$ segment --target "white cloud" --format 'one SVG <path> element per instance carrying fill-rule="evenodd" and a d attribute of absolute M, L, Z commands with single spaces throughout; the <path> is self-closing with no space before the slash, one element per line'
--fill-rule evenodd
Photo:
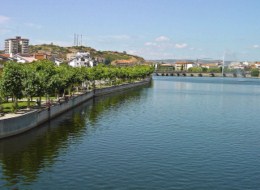
<path fill-rule="evenodd" d="M 253 48 L 259 48 L 259 45 L 253 45 Z"/>
<path fill-rule="evenodd" d="M 160 36 L 156 38 L 155 41 L 158 42 L 163 42 L 171 40 L 167 37 L 165 36 L 164 36 Z"/>
<path fill-rule="evenodd" d="M 11 18 L 1 15 L 0 16 L 0 24 L 2 24 L 8 22 L 10 19 Z"/>
<path fill-rule="evenodd" d="M 180 49 L 186 48 L 188 45 L 185 43 L 181 43 L 183 44 L 175 44 L 175 48 Z"/>

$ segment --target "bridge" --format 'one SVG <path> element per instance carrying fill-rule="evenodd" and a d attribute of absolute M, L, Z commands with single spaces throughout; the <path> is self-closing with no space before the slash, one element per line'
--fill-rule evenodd
<path fill-rule="evenodd" d="M 249 78 L 251 77 L 251 73 L 249 72 L 241 72 L 235 73 L 237 72 L 230 73 L 232 72 L 223 73 L 223 76 L 222 73 L 218 73 L 210 72 L 212 73 L 206 72 L 199 72 L 197 73 L 185 71 L 159 71 L 157 70 L 153 73 L 157 76 L 170 76 L 187 77 L 245 77 Z"/>

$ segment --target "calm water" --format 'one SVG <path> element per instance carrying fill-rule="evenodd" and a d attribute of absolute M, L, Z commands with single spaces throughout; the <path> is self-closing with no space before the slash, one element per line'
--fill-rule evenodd
<path fill-rule="evenodd" d="M 108 96 L 88 102 L 46 124 L 24 134 L 16 137 L 0 141 L 0 189 L 133 189 L 242 189 L 260 189 L 260 80 L 249 79 L 203 78 L 155 77 L 151 86 Z"/>

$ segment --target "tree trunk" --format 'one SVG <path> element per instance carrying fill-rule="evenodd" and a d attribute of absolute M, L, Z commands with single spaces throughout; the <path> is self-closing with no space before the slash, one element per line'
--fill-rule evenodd
<path fill-rule="evenodd" d="M 30 109 L 30 98 L 28 96 L 27 101 L 27 109 Z"/>
<path fill-rule="evenodd" d="M 41 95 L 39 98 L 39 107 L 41 107 Z"/>
<path fill-rule="evenodd" d="M 45 102 L 47 106 L 48 98 L 48 94 L 44 95 L 46 96 L 46 101 Z"/>

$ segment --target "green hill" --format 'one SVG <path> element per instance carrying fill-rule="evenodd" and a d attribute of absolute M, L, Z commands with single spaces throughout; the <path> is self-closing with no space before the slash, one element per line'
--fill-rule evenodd
<path fill-rule="evenodd" d="M 105 63 L 110 63 L 117 60 L 128 60 L 133 59 L 137 60 L 138 63 L 143 63 L 146 61 L 141 57 L 128 54 L 125 52 L 103 51 L 99 51 L 94 49 L 90 47 L 81 46 L 63 47 L 51 44 L 43 44 L 41 45 L 30 45 L 29 47 L 29 51 L 31 54 L 36 53 L 43 53 L 55 55 L 57 57 L 66 60 L 66 55 L 70 53 L 83 52 L 89 52 L 91 56 L 91 57 L 96 58 L 103 59 Z"/>

